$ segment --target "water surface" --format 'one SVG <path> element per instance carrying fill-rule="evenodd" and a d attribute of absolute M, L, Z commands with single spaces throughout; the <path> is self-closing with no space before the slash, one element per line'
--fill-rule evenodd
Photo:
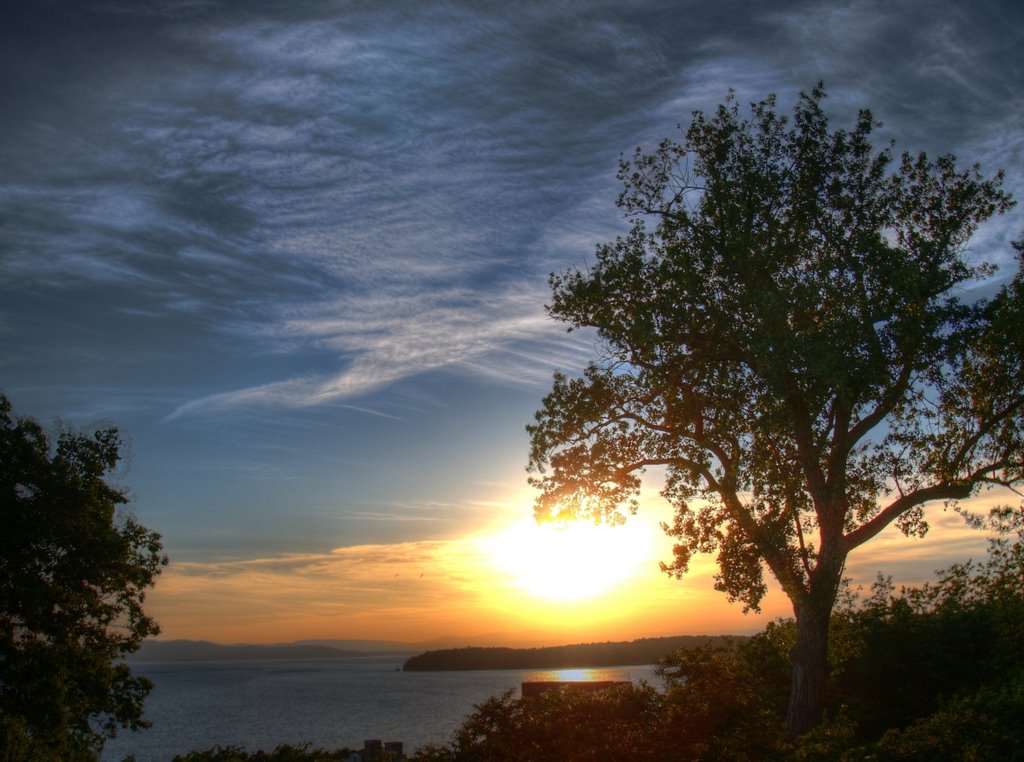
<path fill-rule="evenodd" d="M 136 663 L 132 669 L 151 678 L 156 685 L 146 702 L 146 716 L 155 726 L 141 733 L 123 733 L 106 745 L 103 761 L 117 761 L 132 753 L 138 762 L 168 762 L 174 755 L 221 745 L 240 745 L 252 750 L 269 750 L 282 743 L 295 744 L 306 741 L 324 749 L 361 748 L 363 739 L 402 740 L 408 753 L 427 743 L 446 744 L 475 705 L 511 689 L 518 695 L 521 682 L 543 680 L 626 680 L 660 685 L 651 665 L 578 670 L 512 670 L 429 672 L 401 672 L 404 657 L 368 657 L 317 660 Z"/>

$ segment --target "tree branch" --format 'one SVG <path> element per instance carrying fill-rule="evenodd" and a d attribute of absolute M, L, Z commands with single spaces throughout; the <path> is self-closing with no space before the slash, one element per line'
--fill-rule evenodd
<path fill-rule="evenodd" d="M 847 553 L 874 537 L 901 515 L 914 507 L 936 500 L 961 499 L 968 497 L 974 486 L 972 482 L 958 482 L 954 483 L 943 483 L 918 489 L 900 496 L 871 519 L 843 537 L 843 549 Z"/>
<path fill-rule="evenodd" d="M 972 448 L 997 425 L 1011 416 L 1024 405 L 1024 395 L 1020 395 L 997 413 L 993 413 L 989 418 L 985 420 L 975 433 L 965 441 L 957 452 L 948 462 L 956 469 L 967 458 Z"/>
<path fill-rule="evenodd" d="M 799 552 L 802 565 L 809 580 L 811 574 L 810 561 L 806 546 L 800 518 L 800 512 L 798 508 L 793 508 L 792 510 L 799 546 Z"/>
<path fill-rule="evenodd" d="M 870 413 L 863 417 L 850 429 L 846 438 L 845 448 L 847 453 L 868 433 L 884 419 L 895 407 L 909 386 L 913 372 L 911 366 L 908 362 L 903 367 L 887 393 Z"/>
<path fill-rule="evenodd" d="M 791 386 L 786 395 L 793 417 L 793 432 L 809 492 L 820 520 L 825 517 L 821 515 L 824 507 L 831 504 L 827 492 L 827 481 L 815 452 L 811 422 L 805 399 L 795 391 L 795 381 L 790 377 L 787 384 Z"/>
<path fill-rule="evenodd" d="M 634 461 L 623 465 L 613 471 L 614 475 L 619 476 L 623 476 L 637 470 L 653 466 L 670 465 L 678 465 L 692 468 L 704 474 L 706 468 L 701 464 L 688 458 L 676 457 L 667 457 L 663 458 L 647 458 Z"/>

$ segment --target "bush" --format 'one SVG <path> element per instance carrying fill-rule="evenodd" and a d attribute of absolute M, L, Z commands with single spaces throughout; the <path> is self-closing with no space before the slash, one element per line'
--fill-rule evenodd
<path fill-rule="evenodd" d="M 214 747 L 209 750 L 192 752 L 174 757 L 172 762 L 347 762 L 351 752 L 348 748 L 332 751 L 326 751 L 322 749 L 309 749 L 310 744 L 306 743 L 298 746 L 280 745 L 271 752 L 258 751 L 250 752 L 240 746 Z"/>
<path fill-rule="evenodd" d="M 555 689 L 529 699 L 513 699 L 512 692 L 484 701 L 456 733 L 455 742 L 448 748 L 428 747 L 417 752 L 412 758 L 421 762 L 441 762 L 445 760 L 496 760 L 550 762 L 565 760 L 662 759 L 654 747 L 661 736 L 659 725 L 664 719 L 664 697 L 649 686 L 617 685 L 598 692 L 584 692 L 567 688 Z"/>

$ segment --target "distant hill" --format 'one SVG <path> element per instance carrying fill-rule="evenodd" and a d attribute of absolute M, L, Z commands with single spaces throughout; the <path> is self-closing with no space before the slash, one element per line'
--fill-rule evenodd
<path fill-rule="evenodd" d="M 151 662 L 156 661 L 210 661 L 235 660 L 316 659 L 346 658 L 375 655 L 401 655 L 409 653 L 409 649 L 398 649 L 391 651 L 351 650 L 310 643 L 299 643 L 275 645 L 221 645 L 205 641 L 173 640 L 169 641 L 145 641 L 139 651 L 130 657 L 131 661 Z"/>
<path fill-rule="evenodd" d="M 357 639 L 311 639 L 295 641 L 286 645 L 311 645 L 326 646 L 340 650 L 357 651 L 369 654 L 373 653 L 406 654 L 418 653 L 431 648 L 452 645 L 452 643 L 421 643 L 415 644 L 406 642 Z"/>
<path fill-rule="evenodd" d="M 522 649 L 487 647 L 470 647 L 429 651 L 408 659 L 402 668 L 406 671 L 438 671 L 516 669 L 560 669 L 654 664 L 662 657 L 680 648 L 695 648 L 716 640 L 735 638 L 740 636 L 678 636 L 674 637 L 648 638 L 631 641 L 580 644 L 552 647 Z"/>

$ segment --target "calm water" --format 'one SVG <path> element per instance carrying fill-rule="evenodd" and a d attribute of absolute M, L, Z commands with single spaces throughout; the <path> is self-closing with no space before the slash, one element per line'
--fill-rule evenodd
<path fill-rule="evenodd" d="M 132 753 L 139 762 L 167 762 L 176 754 L 223 745 L 241 745 L 251 750 L 270 749 L 282 743 L 309 742 L 323 748 L 361 748 L 364 738 L 403 741 L 408 754 L 426 743 L 447 744 L 473 706 L 513 688 L 518 696 L 520 682 L 534 680 L 627 680 L 661 685 L 651 665 L 586 670 L 536 671 L 400 672 L 404 657 L 362 657 L 350 659 L 165 663 L 135 664 L 134 670 L 151 678 L 156 685 L 146 701 L 146 715 L 154 727 L 137 734 L 122 733 L 105 747 L 103 762 L 115 762 Z"/>

